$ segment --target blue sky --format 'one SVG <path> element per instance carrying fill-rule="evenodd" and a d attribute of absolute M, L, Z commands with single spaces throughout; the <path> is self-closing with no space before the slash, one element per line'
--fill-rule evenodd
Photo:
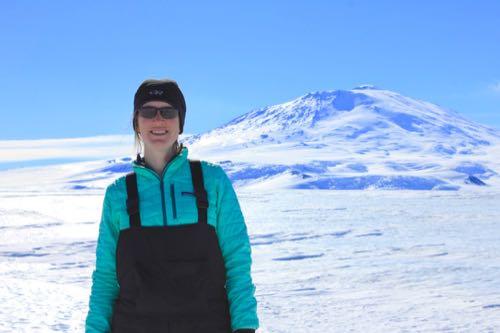
<path fill-rule="evenodd" d="M 456 110 L 472 120 L 500 129 L 500 27 L 497 23 L 500 16 L 500 2 L 496 1 L 231 1 L 101 1 L 85 2 L 16 0 L 2 3 L 0 7 L 0 92 L 2 120 L 0 139 L 66 138 L 110 134 L 133 133 L 130 122 L 134 92 L 143 79 L 166 77 L 175 79 L 183 90 L 187 103 L 185 133 L 200 133 L 220 125 L 255 108 L 285 102 L 308 92 L 318 90 L 350 89 L 360 84 L 368 83 Z"/>

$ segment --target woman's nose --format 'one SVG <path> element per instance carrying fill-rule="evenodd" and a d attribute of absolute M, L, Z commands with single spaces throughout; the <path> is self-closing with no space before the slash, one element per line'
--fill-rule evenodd
<path fill-rule="evenodd" d="M 155 115 L 153 119 L 156 120 L 163 120 L 163 118 L 160 113 L 159 110 L 157 110 Z"/>

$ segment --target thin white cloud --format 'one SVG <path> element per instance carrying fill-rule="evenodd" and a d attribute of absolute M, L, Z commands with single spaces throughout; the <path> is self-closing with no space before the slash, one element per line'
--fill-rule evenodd
<path fill-rule="evenodd" d="M 89 158 L 108 158 L 122 156 L 133 155 L 133 139 L 132 135 L 108 135 L 83 138 L 55 139 L 23 140 L 0 140 L 0 163 L 4 162 L 17 162 L 47 159 L 68 158 L 78 158 L 82 159 Z"/>

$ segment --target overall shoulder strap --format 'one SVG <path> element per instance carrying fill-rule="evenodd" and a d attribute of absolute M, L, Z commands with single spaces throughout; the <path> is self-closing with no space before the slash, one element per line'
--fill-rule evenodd
<path fill-rule="evenodd" d="M 207 209 L 209 205 L 206 189 L 205 190 L 203 179 L 203 174 L 200 160 L 193 160 L 189 159 L 190 166 L 192 178 L 195 194 L 197 200 L 198 216 L 198 223 L 207 223 Z"/>
<path fill-rule="evenodd" d="M 134 171 L 126 175 L 127 200 L 126 202 L 127 210 L 129 217 L 130 223 L 130 227 L 140 227 L 141 225 L 139 210 L 139 202 L 137 184 L 137 177 Z"/>

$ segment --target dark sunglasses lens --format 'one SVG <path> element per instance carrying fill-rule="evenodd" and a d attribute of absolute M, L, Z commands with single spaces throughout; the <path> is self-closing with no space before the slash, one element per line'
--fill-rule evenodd
<path fill-rule="evenodd" d="M 151 119 L 155 117 L 157 112 L 157 109 L 155 108 L 143 107 L 145 108 L 140 108 L 138 111 L 140 115 L 141 116 L 148 119 Z"/>
<path fill-rule="evenodd" d="M 170 107 L 165 108 L 157 109 L 159 110 L 162 117 L 168 119 L 175 118 L 177 115 L 177 109 Z"/>

